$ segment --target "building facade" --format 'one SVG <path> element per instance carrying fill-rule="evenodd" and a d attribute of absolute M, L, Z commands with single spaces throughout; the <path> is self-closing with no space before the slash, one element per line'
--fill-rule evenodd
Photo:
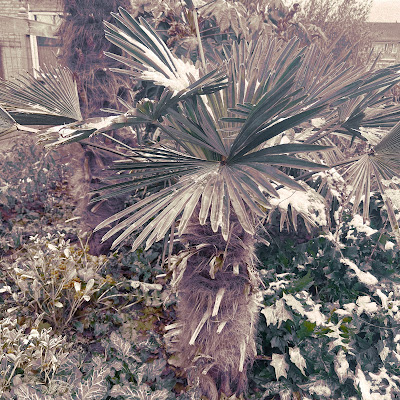
<path fill-rule="evenodd" d="M 0 0 L 0 78 L 8 79 L 24 71 L 33 71 L 40 67 L 53 65 L 57 63 L 57 54 L 60 50 L 60 40 L 54 36 L 62 20 L 63 0 Z M 377 65 L 377 69 L 400 63 L 400 23 L 370 23 L 373 52 L 375 56 L 380 56 Z"/>
<path fill-rule="evenodd" d="M 380 56 L 377 64 L 377 68 L 382 68 L 400 63 L 400 23 L 370 23 L 370 28 L 372 36 L 372 41 L 373 51 L 375 56 Z"/>
<path fill-rule="evenodd" d="M 24 71 L 32 72 L 40 67 L 49 66 L 56 64 L 57 54 L 60 50 L 60 46 L 59 39 L 54 36 L 61 21 L 63 7 L 62 0 L 0 0 L 0 78 L 5 79 L 9 79 Z"/>

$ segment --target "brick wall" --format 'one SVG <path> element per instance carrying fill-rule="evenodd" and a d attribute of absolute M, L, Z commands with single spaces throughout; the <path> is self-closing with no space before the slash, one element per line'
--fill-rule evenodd
<path fill-rule="evenodd" d="M 63 1 L 61 0 L 30 0 L 28 1 L 30 8 L 31 11 L 47 11 L 62 12 L 63 10 Z"/>
<path fill-rule="evenodd" d="M 0 0 L 0 15 L 4 15 L 17 17 L 20 10 L 23 6 L 26 10 L 29 3 L 29 9 L 32 11 L 63 11 L 63 0 Z"/>
<path fill-rule="evenodd" d="M 0 0 L 0 15 L 4 15 L 17 17 L 19 11 L 21 7 L 26 7 L 27 0 Z"/>

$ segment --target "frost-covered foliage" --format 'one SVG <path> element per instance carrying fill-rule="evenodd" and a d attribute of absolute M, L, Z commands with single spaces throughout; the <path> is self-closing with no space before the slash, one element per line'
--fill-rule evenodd
<path fill-rule="evenodd" d="M 399 258 L 395 246 L 388 234 L 363 222 L 361 215 L 345 218 L 334 233 L 325 234 L 299 245 L 289 240 L 283 243 L 278 241 L 268 249 L 260 249 L 260 257 L 266 268 L 263 272 L 263 279 L 266 285 L 259 333 L 261 347 L 258 352 L 267 356 L 268 361 L 257 361 L 253 380 L 263 387 L 265 396 L 285 393 L 305 399 L 355 399 L 364 400 L 377 399 L 392 400 L 400 391 L 400 373 L 398 366 L 400 359 L 400 336 L 397 331 L 400 319 Z"/>
<path fill-rule="evenodd" d="M 5 303 L 16 306 L 16 310 L 22 310 L 28 314 L 23 317 L 29 321 L 31 316 L 41 315 L 46 322 L 51 323 L 55 330 L 63 330 L 71 321 L 78 310 L 84 302 L 88 302 L 92 297 L 106 281 L 97 273 L 106 261 L 106 256 L 99 257 L 88 255 L 84 248 L 70 244 L 68 240 L 64 240 L 62 233 L 55 235 L 48 235 L 44 237 L 35 236 L 31 238 L 31 243 L 24 245 L 15 260 L 10 264 L 4 262 L 0 264 L 6 276 L 1 286 L 0 291 L 7 295 Z"/>
<path fill-rule="evenodd" d="M 7 211 L 10 212 L 16 209 L 27 210 L 31 209 L 36 211 L 43 210 L 43 207 L 51 207 L 52 201 L 50 194 L 53 191 L 60 188 L 63 182 L 67 168 L 65 165 L 57 163 L 53 157 L 56 154 L 47 154 L 44 149 L 34 145 L 34 140 L 25 137 L 24 140 L 16 140 L 14 145 L 2 152 L 0 159 L 1 174 L 0 177 L 0 192 L 1 210 L 7 217 Z"/>
<path fill-rule="evenodd" d="M 67 342 L 66 337 L 57 335 L 53 333 L 51 328 L 46 328 L 37 321 L 34 327 L 27 332 L 28 325 L 20 325 L 16 319 L 8 317 L 0 320 L 0 341 L 2 350 L 0 353 L 0 397 L 11 383 L 17 370 L 24 370 L 24 381 L 34 380 L 43 384 L 48 384 L 51 382 L 59 368 L 68 356 L 68 349 L 72 346 Z"/>
<path fill-rule="evenodd" d="M 171 400 L 178 397 L 171 389 L 178 381 L 181 386 L 183 379 L 177 377 L 172 366 L 167 363 L 160 333 L 156 333 L 156 325 L 164 318 L 162 304 L 173 304 L 174 300 L 167 302 L 168 290 L 154 277 L 162 270 L 155 265 L 160 254 L 152 250 L 148 254 L 123 252 L 111 256 L 105 266 L 106 257 L 94 257 L 78 246 L 70 243 L 58 233 L 52 236 L 33 237 L 10 262 L 10 258 L 3 260 L 0 280 L 0 397 L 6 399 L 43 399 L 48 400 L 107 399 L 111 395 L 120 398 L 143 400 Z M 185 393 L 181 400 L 189 400 Z"/>

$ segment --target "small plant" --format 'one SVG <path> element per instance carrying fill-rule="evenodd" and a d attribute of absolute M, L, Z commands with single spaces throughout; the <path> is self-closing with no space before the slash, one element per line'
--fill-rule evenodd
<path fill-rule="evenodd" d="M 44 320 L 49 323 L 58 331 L 62 331 L 71 321 L 82 304 L 89 301 L 92 297 L 107 281 L 98 274 L 106 259 L 105 256 L 98 257 L 89 255 L 84 246 L 80 247 L 72 244 L 63 238 L 63 234 L 58 233 L 57 235 L 48 235 L 44 237 L 35 236 L 31 238 L 31 243 L 25 245 L 12 264 L 3 266 L 14 289 L 8 285 L 9 302 L 17 305 L 27 320 L 29 315 L 43 315 Z"/>
<path fill-rule="evenodd" d="M 153 341 L 152 345 L 146 341 L 133 346 L 131 342 L 126 340 L 120 335 L 113 331 L 108 344 L 108 353 L 112 358 L 111 368 L 112 372 L 110 375 L 113 386 L 110 393 L 114 397 L 120 396 L 130 399 L 145 399 L 164 400 L 171 399 L 171 390 L 176 381 L 173 378 L 166 380 L 161 377 L 167 366 L 166 361 L 162 358 L 158 358 L 154 359 L 159 350 L 159 343 Z"/>
<path fill-rule="evenodd" d="M 51 328 L 46 329 L 36 320 L 36 327 L 28 329 L 27 325 L 20 325 L 15 318 L 4 318 L 0 323 L 0 341 L 1 345 L 0 360 L 0 398 L 4 391 L 11 383 L 16 374 L 22 374 L 25 381 L 33 381 L 50 385 L 58 369 L 66 359 L 70 345 L 66 341 L 65 337 L 54 334 Z"/>

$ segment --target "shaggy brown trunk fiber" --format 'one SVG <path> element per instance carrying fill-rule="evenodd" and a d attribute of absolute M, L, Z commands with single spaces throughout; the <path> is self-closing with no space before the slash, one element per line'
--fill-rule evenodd
<path fill-rule="evenodd" d="M 231 232 L 227 243 L 219 232 L 213 232 L 209 224 L 201 226 L 198 221 L 198 215 L 193 216 L 186 232 L 180 240 L 188 247 L 178 255 L 174 267 L 173 284 L 178 292 L 178 321 L 167 335 L 173 344 L 173 348 L 179 355 L 182 366 L 188 371 L 189 384 L 199 384 L 203 394 L 211 400 L 217 400 L 222 392 L 228 396 L 243 392 L 247 386 L 247 369 L 252 363 L 256 354 L 255 333 L 258 312 L 257 291 L 259 284 L 258 274 L 254 266 L 254 237 L 243 231 L 237 220 L 231 217 Z"/>

